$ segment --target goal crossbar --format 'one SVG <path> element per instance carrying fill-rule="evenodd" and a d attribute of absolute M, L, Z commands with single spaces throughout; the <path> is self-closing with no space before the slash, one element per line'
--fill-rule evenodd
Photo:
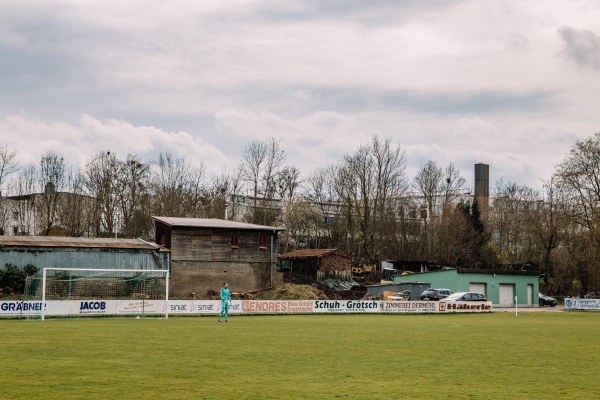
<path fill-rule="evenodd" d="M 74 271 L 83 272 L 106 273 L 116 272 L 125 273 L 156 273 L 165 275 L 165 319 L 168 319 L 169 281 L 169 270 L 163 269 L 107 269 L 85 268 L 71 268 L 47 267 L 43 268 L 42 281 L 42 304 L 45 304 L 46 300 L 47 272 L 50 271 Z M 42 305 L 41 320 L 45 320 L 45 307 Z"/>

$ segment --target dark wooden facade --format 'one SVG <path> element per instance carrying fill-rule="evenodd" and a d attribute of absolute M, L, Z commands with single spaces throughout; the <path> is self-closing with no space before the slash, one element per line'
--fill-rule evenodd
<path fill-rule="evenodd" d="M 171 251 L 172 280 L 171 287 L 173 295 L 180 298 L 204 297 L 207 292 L 218 291 L 224 282 L 228 282 L 232 292 L 239 292 L 260 290 L 275 286 L 282 278 L 274 269 L 277 245 L 277 233 L 280 228 L 240 223 L 226 220 L 154 217 L 156 230 L 156 241 L 162 244 Z"/>
<path fill-rule="evenodd" d="M 318 280 L 328 277 L 335 277 L 343 279 L 352 279 L 352 266 L 350 254 L 337 249 L 302 249 L 283 254 L 278 257 L 278 269 L 282 271 L 290 271 L 296 274 L 304 275 Z"/>

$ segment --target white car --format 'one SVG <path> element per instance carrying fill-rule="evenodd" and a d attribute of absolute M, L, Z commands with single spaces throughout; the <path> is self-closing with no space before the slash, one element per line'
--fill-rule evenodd
<path fill-rule="evenodd" d="M 408 301 L 410 298 L 410 292 L 408 291 L 403 291 L 401 292 L 394 293 L 391 295 L 387 296 L 388 301 Z"/>

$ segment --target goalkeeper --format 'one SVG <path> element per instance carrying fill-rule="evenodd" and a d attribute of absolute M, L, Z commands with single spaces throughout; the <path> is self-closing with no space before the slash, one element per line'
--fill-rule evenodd
<path fill-rule="evenodd" d="M 220 322 L 223 315 L 225 315 L 225 322 L 228 322 L 228 312 L 231 299 L 230 291 L 228 287 L 228 283 L 226 281 L 220 291 L 221 307 L 221 311 L 219 315 L 218 320 Z"/>

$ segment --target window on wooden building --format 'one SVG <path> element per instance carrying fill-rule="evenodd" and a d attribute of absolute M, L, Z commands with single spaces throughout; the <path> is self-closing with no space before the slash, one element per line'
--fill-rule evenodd
<path fill-rule="evenodd" d="M 232 233 L 231 236 L 231 240 L 230 245 L 231 243 L 231 248 L 235 249 L 239 248 L 239 237 L 237 233 Z"/>
<path fill-rule="evenodd" d="M 262 249 L 267 249 L 267 236 L 265 235 L 260 235 L 260 243 L 259 248 Z"/>

